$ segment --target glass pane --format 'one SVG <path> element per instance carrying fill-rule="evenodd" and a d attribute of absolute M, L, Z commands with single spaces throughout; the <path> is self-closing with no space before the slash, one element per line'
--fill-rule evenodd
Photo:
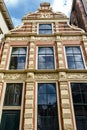
<path fill-rule="evenodd" d="M 17 56 L 12 56 L 11 59 L 10 65 L 10 69 L 16 69 L 17 67 Z"/>
<path fill-rule="evenodd" d="M 82 61 L 82 56 L 80 55 L 76 55 L 75 57 L 75 61 Z"/>
<path fill-rule="evenodd" d="M 41 93 L 46 93 L 46 87 L 47 89 L 46 84 L 42 83 L 39 83 L 38 86 L 38 91 L 39 95 Z"/>
<path fill-rule="evenodd" d="M 22 85 L 24 84 L 18 83 L 13 83 L 15 84 L 11 83 L 8 83 L 6 89 L 5 97 L 4 104 L 6 106 L 17 106 L 21 105 L 22 91 Z"/>
<path fill-rule="evenodd" d="M 57 101 L 56 98 L 56 94 L 48 94 L 48 105 L 54 105 L 55 106 Z"/>
<path fill-rule="evenodd" d="M 65 47 L 67 55 L 69 53 L 73 53 L 72 47 Z"/>
<path fill-rule="evenodd" d="M 47 105 L 39 105 L 38 108 L 38 116 L 47 116 L 48 114 L 48 109 L 49 109 Z"/>
<path fill-rule="evenodd" d="M 39 94 L 38 97 L 38 104 L 41 105 L 47 105 L 47 95 L 45 94 Z"/>
<path fill-rule="evenodd" d="M 45 62 L 45 57 L 47 56 L 43 55 L 39 55 L 38 59 L 40 64 L 40 62 Z"/>
<path fill-rule="evenodd" d="M 71 69 L 75 69 L 75 63 L 73 62 L 68 62 L 68 68 Z"/>
<path fill-rule="evenodd" d="M 74 62 L 74 56 L 67 56 L 67 61 L 70 62 L 68 61 L 73 62 Z"/>
<path fill-rule="evenodd" d="M 52 29 L 52 25 L 50 24 L 39 24 L 39 29 Z"/>
<path fill-rule="evenodd" d="M 20 47 L 18 50 L 20 55 L 21 54 L 26 55 L 26 47 Z"/>
<path fill-rule="evenodd" d="M 82 101 L 83 103 L 82 98 L 80 93 L 75 93 L 74 91 L 73 95 L 73 99 L 74 103 L 82 103 Z"/>
<path fill-rule="evenodd" d="M 52 84 L 48 83 L 47 86 L 47 93 L 54 94 L 56 93 L 56 84 L 54 83 L 50 83 Z"/>
<path fill-rule="evenodd" d="M 84 67 L 83 62 L 76 62 L 75 65 L 76 63 L 76 68 L 79 69 L 84 69 Z"/>
<path fill-rule="evenodd" d="M 72 92 L 80 92 L 81 91 L 80 84 L 78 83 L 71 83 L 71 86 Z"/>
<path fill-rule="evenodd" d="M 21 55 L 18 57 L 17 69 L 24 69 L 25 67 L 25 65 L 26 57 Z"/>
<path fill-rule="evenodd" d="M 12 50 L 12 54 L 18 54 L 18 48 L 17 47 L 13 47 Z"/>
<path fill-rule="evenodd" d="M 77 130 L 87 130 L 87 117 L 85 116 L 80 116 L 76 117 Z"/>
<path fill-rule="evenodd" d="M 73 47 L 73 53 L 81 53 L 80 48 L 79 46 L 75 46 L 77 47 Z"/>

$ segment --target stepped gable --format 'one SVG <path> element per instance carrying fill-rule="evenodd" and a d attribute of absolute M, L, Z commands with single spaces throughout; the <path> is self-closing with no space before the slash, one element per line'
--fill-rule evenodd
<path fill-rule="evenodd" d="M 54 12 L 51 7 L 49 3 L 42 3 L 41 2 L 40 7 L 36 12 L 30 13 L 24 16 L 22 20 L 23 21 L 23 25 L 12 30 L 11 29 L 11 33 L 27 33 L 32 35 L 33 34 L 37 34 L 37 30 L 38 26 L 36 25 L 40 22 L 43 22 L 43 19 L 45 24 L 45 21 L 50 23 L 50 20 L 54 21 L 53 22 L 53 26 L 54 34 L 58 33 L 61 32 L 59 33 L 66 32 L 73 32 L 71 33 L 76 32 L 80 32 L 84 31 L 74 26 L 70 26 L 68 23 L 68 19 L 66 15 L 60 12 Z"/>

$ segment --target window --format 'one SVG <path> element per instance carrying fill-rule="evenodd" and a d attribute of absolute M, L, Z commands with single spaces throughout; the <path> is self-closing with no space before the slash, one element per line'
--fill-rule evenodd
<path fill-rule="evenodd" d="M 71 69 L 84 69 L 84 65 L 82 56 L 80 46 L 67 46 L 66 48 L 65 46 L 67 60 L 68 68 Z"/>
<path fill-rule="evenodd" d="M 87 130 L 87 83 L 71 83 L 71 85 L 72 95 L 74 108 L 76 121 L 77 130 Z"/>
<path fill-rule="evenodd" d="M 2 114 L 1 125 L 1 130 L 19 130 L 20 118 L 21 106 L 22 96 L 22 92 L 23 84 L 21 83 L 7 83 L 5 95 L 4 101 Z"/>
<path fill-rule="evenodd" d="M 52 34 L 52 24 L 39 24 L 39 34 Z"/>
<path fill-rule="evenodd" d="M 26 56 L 26 52 L 27 48 L 25 47 L 13 47 L 12 50 L 11 56 L 9 69 L 24 69 L 25 68 Z"/>
<path fill-rule="evenodd" d="M 58 117 L 57 101 L 56 86 L 56 84 L 54 83 L 38 83 L 38 111 L 37 120 L 37 124 L 38 130 L 59 130 Z"/>
<path fill-rule="evenodd" d="M 54 52 L 53 47 L 38 47 L 38 69 L 54 69 L 55 68 L 54 61 Z"/>

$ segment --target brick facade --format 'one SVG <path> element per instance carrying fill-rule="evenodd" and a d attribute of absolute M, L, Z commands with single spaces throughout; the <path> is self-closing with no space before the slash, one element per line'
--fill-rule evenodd
<path fill-rule="evenodd" d="M 70 83 L 73 82 L 77 83 L 80 82 L 84 83 L 83 82 L 87 83 L 87 69 L 86 71 L 87 65 L 87 34 L 82 30 L 76 27 L 72 26 L 68 24 L 68 18 L 63 14 L 59 12 L 53 12 L 51 7 L 49 3 L 42 3 L 37 11 L 37 12 L 30 13 L 23 17 L 23 25 L 10 31 L 10 33 L 6 34 L 4 38 L 4 42 L 0 61 L 0 115 L 1 127 L 4 130 L 3 123 L 3 122 L 8 124 L 5 125 L 8 125 L 9 121 L 5 122 L 3 115 L 4 112 L 15 111 L 20 111 L 20 114 L 19 129 L 16 130 L 35 130 L 39 129 L 37 125 L 37 119 L 39 115 L 37 111 L 38 105 L 38 84 L 41 83 L 46 83 L 44 84 L 51 83 L 56 84 L 57 100 L 58 110 L 59 128 L 58 130 L 76 130 L 76 126 L 75 115 L 73 107 L 73 103 L 72 100 Z M 12 85 L 16 83 L 23 84 L 22 99 L 21 106 L 13 105 L 15 106 L 5 106 L 4 99 L 6 95 L 5 93 L 6 91 L 7 84 L 11 84 Z M 83 58 L 84 68 L 80 69 L 70 69 L 68 68 L 66 56 L 65 49 L 66 46 L 74 47 L 72 46 L 81 47 L 82 56 Z M 54 54 L 54 67 L 53 69 L 49 69 L 50 63 L 47 69 L 38 69 L 38 54 L 38 47 L 48 47 L 52 48 L 53 46 Z M 26 47 L 27 49 L 26 58 L 25 62 L 26 64 L 24 69 L 13 69 L 15 68 L 9 69 L 9 68 L 11 60 L 12 48 L 14 48 L 15 47 Z M 52 25 L 52 34 L 39 34 L 39 24 L 48 24 Z M 15 64 L 17 65 L 16 58 L 17 52 L 15 49 L 15 53 L 13 50 L 13 55 Z M 50 51 L 47 51 L 46 54 L 48 57 Z M 43 56 L 44 55 L 40 55 L 42 57 L 41 59 L 43 63 Z M 79 61 L 78 59 L 77 61 L 81 62 L 81 56 Z M 44 125 L 44 130 L 45 130 L 46 125 Z M 20 64 L 19 60 L 20 67 L 23 63 Z M 8 103 L 10 99 L 8 97 Z M 5 126 L 5 128 L 8 128 L 8 126 Z M 47 61 L 49 64 L 49 59 Z M 49 128 L 50 126 L 52 124 L 49 124 Z M 10 120 L 9 114 L 8 115 L 8 116 Z M 16 97 L 18 98 L 18 94 Z M 52 110 L 55 112 L 53 108 Z M 15 121 L 13 121 L 14 125 Z M 57 129 L 53 129 L 51 130 L 55 130 Z M 77 52 L 74 53 L 77 54 Z M 44 108 L 43 111 L 45 110 Z M 50 108 L 49 111 L 50 113 Z"/>

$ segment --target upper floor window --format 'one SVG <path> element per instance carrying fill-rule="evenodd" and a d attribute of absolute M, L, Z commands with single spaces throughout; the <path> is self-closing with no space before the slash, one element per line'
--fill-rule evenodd
<path fill-rule="evenodd" d="M 53 47 L 38 47 L 38 69 L 54 69 L 55 68 L 54 61 L 54 51 Z"/>
<path fill-rule="evenodd" d="M 65 48 L 67 60 L 68 68 L 71 69 L 84 69 L 84 64 L 82 55 L 81 51 L 80 46 L 66 46 Z"/>
<path fill-rule="evenodd" d="M 26 54 L 27 48 L 25 47 L 13 47 L 12 50 L 11 56 L 9 69 L 25 69 L 26 58 Z"/>
<path fill-rule="evenodd" d="M 38 111 L 37 120 L 38 130 L 59 130 L 58 116 L 57 97 L 56 83 L 39 83 L 38 86 Z"/>
<path fill-rule="evenodd" d="M 77 130 L 87 130 L 87 83 L 71 83 L 71 87 L 72 95 L 73 102 L 75 115 L 76 123 Z"/>
<path fill-rule="evenodd" d="M 39 24 L 39 34 L 52 34 L 52 24 Z"/>

